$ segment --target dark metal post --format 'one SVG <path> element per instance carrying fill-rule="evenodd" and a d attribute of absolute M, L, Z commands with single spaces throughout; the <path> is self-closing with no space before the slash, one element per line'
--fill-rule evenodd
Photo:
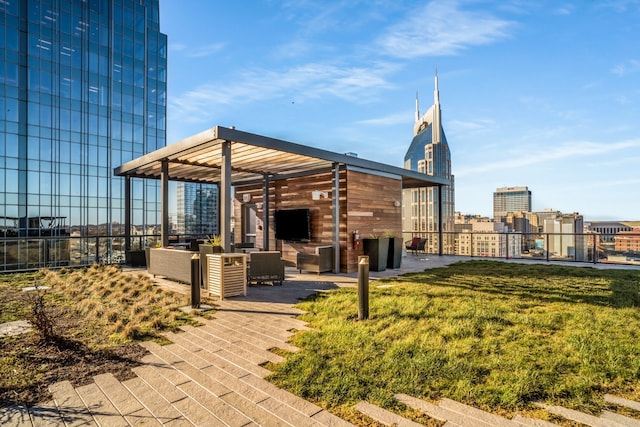
<path fill-rule="evenodd" d="M 443 186 L 438 184 L 438 244 L 438 255 L 441 256 L 443 255 L 443 240 L 444 236 L 443 231 L 443 199 L 442 201 L 443 193 Z"/>
<path fill-rule="evenodd" d="M 131 178 L 127 175 L 125 178 L 125 191 L 124 200 L 125 204 L 124 208 L 125 218 L 125 252 L 131 250 Z"/>
<path fill-rule="evenodd" d="M 169 166 L 167 160 L 163 160 L 161 164 L 161 235 L 162 247 L 168 247 L 169 243 L 169 210 L 168 195 L 169 191 L 168 187 L 169 179 Z"/>
<path fill-rule="evenodd" d="M 269 206 L 270 192 L 270 180 L 268 174 L 264 174 L 263 185 L 264 183 L 263 192 L 263 247 L 266 251 L 270 250 L 269 216 L 270 216 Z"/>
<path fill-rule="evenodd" d="M 509 259 L 509 239 L 509 232 L 505 233 L 506 243 L 506 259 Z"/>
<path fill-rule="evenodd" d="M 224 141 L 221 145 L 221 171 L 220 192 L 219 196 L 220 200 L 220 210 L 219 214 L 221 223 L 221 228 L 219 231 L 224 252 L 230 252 L 231 248 L 231 225 L 230 227 L 232 203 L 231 194 L 231 141 Z"/>
<path fill-rule="evenodd" d="M 334 259 L 333 262 L 333 273 L 340 273 L 340 265 L 341 261 L 340 257 L 341 253 L 340 248 L 340 166 L 337 162 L 332 165 L 333 180 L 332 203 L 332 242 Z"/>
<path fill-rule="evenodd" d="M 200 308 L 200 258 L 198 254 L 194 254 L 191 258 L 191 307 L 195 309 Z"/>
<path fill-rule="evenodd" d="M 549 259 L 549 245 L 550 247 L 549 239 L 549 235 L 547 232 L 546 237 L 545 247 L 546 251 L 546 260 L 548 263 Z"/>
<path fill-rule="evenodd" d="M 359 256 L 358 261 L 358 320 L 365 320 L 369 318 L 369 256 Z"/>

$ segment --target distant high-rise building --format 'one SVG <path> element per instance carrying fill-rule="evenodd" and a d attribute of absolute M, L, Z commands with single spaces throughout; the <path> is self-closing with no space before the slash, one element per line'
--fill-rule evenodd
<path fill-rule="evenodd" d="M 508 187 L 498 188 L 493 195 L 493 213 L 495 221 L 505 221 L 508 213 L 521 212 L 531 212 L 531 193 L 526 186 L 521 186 L 517 187 Z"/>
<path fill-rule="evenodd" d="M 442 217 L 439 216 L 439 196 L 437 187 L 409 189 L 403 191 L 403 230 L 425 233 L 427 239 L 426 250 L 430 252 L 437 252 L 439 247 L 438 234 L 442 223 L 442 232 L 454 232 L 454 178 L 451 167 L 451 155 L 441 121 L 441 110 L 439 98 L 438 77 L 436 72 L 435 80 L 434 103 L 424 115 L 420 116 L 418 100 L 416 96 L 416 105 L 414 131 L 414 137 L 405 155 L 404 168 L 421 172 L 431 176 L 442 177 L 450 180 L 451 185 L 442 187 Z M 443 248 L 445 253 L 454 253 L 454 239 L 453 235 L 444 234 Z"/>
<path fill-rule="evenodd" d="M 179 182 L 176 189 L 177 203 L 177 232 L 180 234 L 206 236 L 210 236 L 218 233 L 218 190 L 216 186 L 205 184 L 199 184 Z"/>
<path fill-rule="evenodd" d="M 552 257 L 571 258 L 576 261 L 584 261 L 588 260 L 588 243 L 589 235 L 584 235 L 583 216 L 577 213 L 565 214 L 559 212 L 553 213 L 549 211 L 541 213 L 537 213 L 543 226 L 542 232 L 546 234 L 547 238 L 547 249 Z"/>
<path fill-rule="evenodd" d="M 1 243 L 0 269 L 7 270 L 47 266 L 84 264 L 112 258 L 117 243 L 104 238 L 96 248 L 94 235 L 124 234 L 124 178 L 112 176 L 115 167 L 165 145 L 167 38 L 159 29 L 159 0 L 103 0 L 81 1 L 41 0 L 10 0 L 0 2 L 0 67 L 0 199 L 0 219 L 4 221 L 0 237 L 73 235 L 78 239 L 41 240 L 29 245 L 7 239 Z M 157 183 L 133 179 L 131 221 L 139 232 L 145 233 L 159 223 Z"/>

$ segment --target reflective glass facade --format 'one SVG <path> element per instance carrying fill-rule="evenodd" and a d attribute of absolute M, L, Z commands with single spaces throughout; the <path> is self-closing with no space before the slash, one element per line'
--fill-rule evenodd
<path fill-rule="evenodd" d="M 0 2 L 0 214 L 2 220 L 2 237 L 25 236 L 86 236 L 124 234 L 124 178 L 112 176 L 114 167 L 166 145 L 166 93 L 167 37 L 159 31 L 159 0 L 5 0 Z M 158 183 L 133 180 L 132 185 L 132 223 L 145 232 L 159 223 Z M 1 264 L 21 264 L 20 254 L 16 255 L 5 245 Z M 61 256 L 58 264 L 75 263 Z M 76 244 L 89 244 L 79 239 Z"/>
<path fill-rule="evenodd" d="M 191 183 L 177 182 L 177 221 L 176 230 L 178 234 L 194 235 L 199 236 L 210 236 L 219 234 L 218 223 L 218 186 L 209 184 L 197 184 Z"/>

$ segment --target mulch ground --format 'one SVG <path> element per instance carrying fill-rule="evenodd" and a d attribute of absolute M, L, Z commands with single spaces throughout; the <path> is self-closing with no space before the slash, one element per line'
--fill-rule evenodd
<path fill-rule="evenodd" d="M 82 319 L 60 308 L 50 314 L 56 319 L 53 339 L 43 340 L 36 332 L 0 339 L 0 358 L 16 358 L 20 368 L 19 372 L 3 373 L 4 378 L 0 378 L 0 406 L 17 405 L 31 406 L 49 401 L 52 397 L 48 390 L 48 386 L 61 381 L 69 381 L 76 387 L 91 383 L 93 376 L 105 373 L 111 373 L 121 381 L 134 377 L 131 368 L 141 365 L 141 359 L 147 354 L 147 350 L 135 343 L 114 346 L 104 349 L 90 349 L 78 339 L 72 338 L 81 332 L 84 326 Z M 16 375 L 29 375 L 34 373 L 37 380 L 30 385 L 22 385 Z"/>

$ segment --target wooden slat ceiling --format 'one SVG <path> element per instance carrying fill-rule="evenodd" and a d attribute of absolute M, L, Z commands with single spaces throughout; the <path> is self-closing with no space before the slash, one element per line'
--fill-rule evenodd
<path fill-rule="evenodd" d="M 160 178 L 163 161 L 167 160 L 170 180 L 210 183 L 217 183 L 221 181 L 222 146 L 225 141 L 229 141 L 231 149 L 231 180 L 233 184 L 262 180 L 266 174 L 273 179 L 310 173 L 321 170 L 329 170 L 334 162 L 396 175 L 406 180 L 405 186 L 426 186 L 449 183 L 446 181 L 415 172 L 358 158 L 235 130 L 216 126 L 208 130 L 133 160 L 115 169 L 115 175 L 158 179 Z"/>

